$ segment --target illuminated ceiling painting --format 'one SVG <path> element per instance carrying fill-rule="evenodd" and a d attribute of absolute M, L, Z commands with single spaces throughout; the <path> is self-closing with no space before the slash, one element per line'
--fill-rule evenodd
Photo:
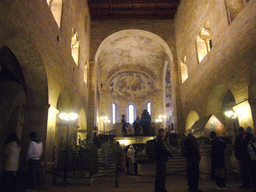
<path fill-rule="evenodd" d="M 111 94 L 112 93 L 113 96 L 132 97 L 136 98 L 141 97 L 145 97 L 143 96 L 150 95 L 153 91 L 153 83 L 149 81 L 149 79 L 143 75 L 135 72 L 129 72 L 127 73 L 123 73 L 115 77 L 111 82 L 109 86 L 109 90 Z"/>
<path fill-rule="evenodd" d="M 104 50 L 103 49 L 99 57 L 99 63 L 104 65 L 101 65 L 101 69 L 105 72 L 107 72 L 123 65 L 135 65 L 133 66 L 139 65 L 143 67 L 149 68 L 151 70 L 155 70 L 155 65 L 162 63 L 165 55 L 164 49 L 162 47 L 159 43 L 149 38 L 141 36 L 137 36 L 134 32 L 134 34 L 128 34 L 125 36 L 119 37 L 108 42 L 108 44 Z"/>
<path fill-rule="evenodd" d="M 114 33 L 106 38 L 99 47 L 95 56 L 95 61 L 97 62 L 100 72 L 100 80 L 101 86 L 106 84 L 106 89 L 114 96 L 118 96 L 130 98 L 136 98 L 149 96 L 151 94 L 157 89 L 161 89 L 161 83 L 163 80 L 163 67 L 168 56 L 172 61 L 172 55 L 168 46 L 162 38 L 155 34 L 144 30 L 128 29 L 130 30 L 124 30 Z"/>

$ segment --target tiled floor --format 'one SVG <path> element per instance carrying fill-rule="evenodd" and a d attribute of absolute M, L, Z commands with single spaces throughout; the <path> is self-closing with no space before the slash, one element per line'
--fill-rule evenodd
<path fill-rule="evenodd" d="M 124 175 L 119 175 L 118 180 L 118 187 L 116 187 L 116 180 L 115 175 L 106 177 L 97 177 L 93 179 L 89 185 L 74 185 L 65 187 L 57 186 L 53 186 L 46 190 L 42 190 L 40 191 L 57 192 L 115 192 L 154 192 L 154 177 L 143 177 L 131 175 L 127 175 L 123 174 Z M 172 175 L 167 177 L 166 188 L 168 192 L 184 192 L 188 191 L 187 184 L 186 175 Z M 239 189 L 240 181 L 236 181 L 232 178 L 229 178 L 226 182 L 226 187 L 228 192 L 238 191 L 251 192 L 254 188 L 248 189 Z M 202 191 L 212 192 L 216 191 L 214 181 L 206 181 L 200 180 L 199 185 L 199 189 L 204 190 Z"/>

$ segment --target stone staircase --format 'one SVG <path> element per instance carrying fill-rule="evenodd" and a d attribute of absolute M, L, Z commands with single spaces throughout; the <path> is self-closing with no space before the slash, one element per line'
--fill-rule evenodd
<path fill-rule="evenodd" d="M 171 153 L 172 151 L 173 158 L 170 158 L 168 162 L 167 163 L 167 174 L 186 174 L 186 161 L 185 157 L 181 155 L 180 148 L 176 147 L 171 147 Z"/>
<path fill-rule="evenodd" d="M 186 174 L 186 162 L 185 157 L 181 155 L 180 148 L 172 146 L 171 148 L 171 152 L 172 152 L 173 157 L 172 159 L 171 157 L 167 163 L 167 174 Z M 106 175 L 115 174 L 116 169 L 116 165 L 115 164 L 110 158 L 108 159 L 109 167 L 106 169 L 103 165 L 103 156 L 101 148 L 99 149 L 98 150 L 98 171 L 97 175 Z M 125 166 L 124 168 L 126 169 Z"/>
<path fill-rule="evenodd" d="M 102 148 L 98 149 L 98 171 L 97 175 L 105 175 L 114 174 L 116 170 L 116 166 L 114 162 L 109 158 L 108 157 L 108 161 L 109 167 L 107 168 L 105 168 L 103 164 L 103 158 L 102 149 L 100 149 Z"/>

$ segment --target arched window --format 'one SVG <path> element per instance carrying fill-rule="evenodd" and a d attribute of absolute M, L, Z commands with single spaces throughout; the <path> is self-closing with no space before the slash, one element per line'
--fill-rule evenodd
<path fill-rule="evenodd" d="M 87 86 L 88 71 L 88 64 L 85 64 L 84 67 L 84 81 Z"/>
<path fill-rule="evenodd" d="M 225 0 L 227 14 L 229 23 L 231 23 L 243 8 L 248 1 L 249 0 Z"/>
<path fill-rule="evenodd" d="M 146 106 L 146 108 L 150 115 L 151 115 L 151 103 L 149 101 Z"/>
<path fill-rule="evenodd" d="M 135 119 L 135 109 L 134 105 L 130 104 L 128 106 L 128 123 L 133 124 L 133 123 Z"/>
<path fill-rule="evenodd" d="M 73 26 L 72 30 L 72 34 L 71 45 L 71 53 L 74 60 L 76 64 L 77 65 L 78 65 L 79 53 L 79 43 L 78 34 Z"/>
<path fill-rule="evenodd" d="M 112 105 L 112 119 L 114 125 L 116 122 L 116 106 L 114 102 Z"/>
<path fill-rule="evenodd" d="M 47 2 L 50 8 L 56 22 L 59 28 L 60 28 L 61 20 L 62 11 L 62 7 L 63 1 L 61 0 L 47 0 Z"/>
<path fill-rule="evenodd" d="M 212 41 L 211 37 L 210 32 L 209 20 L 207 20 L 204 25 L 200 31 L 198 36 L 196 38 L 196 45 L 198 58 L 199 64 L 211 49 L 212 47 Z"/>
<path fill-rule="evenodd" d="M 185 55 L 184 59 L 183 63 L 182 61 L 180 65 L 181 69 L 181 74 L 182 84 L 185 82 L 188 77 L 188 73 L 186 61 L 186 57 Z"/>

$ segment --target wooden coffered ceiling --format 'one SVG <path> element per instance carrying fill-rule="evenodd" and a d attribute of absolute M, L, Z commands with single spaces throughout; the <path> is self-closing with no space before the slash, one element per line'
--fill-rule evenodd
<path fill-rule="evenodd" d="M 89 9 L 92 20 L 113 19 L 125 18 L 154 19 L 174 19 L 175 14 L 177 10 L 180 0 L 88 0 Z"/>

